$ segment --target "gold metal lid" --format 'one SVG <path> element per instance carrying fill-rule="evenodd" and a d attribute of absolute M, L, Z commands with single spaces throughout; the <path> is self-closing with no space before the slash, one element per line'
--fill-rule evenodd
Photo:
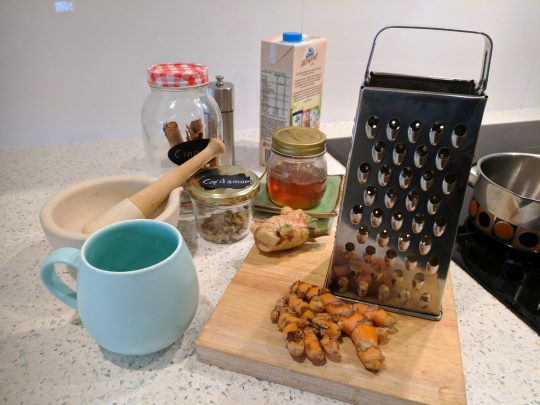
<path fill-rule="evenodd" d="M 272 150 L 278 153 L 289 156 L 303 156 L 303 157 L 320 155 L 325 152 L 326 137 L 324 133 L 314 128 L 290 127 L 286 127 L 275 130 L 272 135 Z"/>
<path fill-rule="evenodd" d="M 225 206 L 238 204 L 250 200 L 254 199 L 259 189 L 259 179 L 257 175 L 250 170 L 234 166 L 220 166 L 201 170 L 189 179 L 186 185 L 186 189 L 192 199 L 200 203 L 217 206 Z"/>

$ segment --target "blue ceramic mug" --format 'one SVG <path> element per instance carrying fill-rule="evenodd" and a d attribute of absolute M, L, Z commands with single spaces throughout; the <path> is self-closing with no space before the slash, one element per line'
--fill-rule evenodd
<path fill-rule="evenodd" d="M 191 255 L 179 231 L 165 222 L 144 219 L 125 221 L 108 226 L 96 232 L 87 239 L 81 249 L 63 248 L 53 251 L 45 260 L 40 270 L 40 277 L 47 290 L 62 302 L 79 312 L 82 323 L 92 338 L 105 348 L 118 354 L 139 355 L 153 353 L 170 345 L 182 335 L 191 322 L 196 312 L 199 292 L 198 281 Z M 77 269 L 77 293 L 72 290 L 60 280 L 54 269 L 54 263 L 63 263 Z"/>

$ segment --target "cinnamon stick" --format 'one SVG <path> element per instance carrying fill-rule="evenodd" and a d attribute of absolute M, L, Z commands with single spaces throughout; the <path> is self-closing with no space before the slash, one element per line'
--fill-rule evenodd
<path fill-rule="evenodd" d="M 170 146 L 172 147 L 177 145 L 180 143 L 184 142 L 180 131 L 178 127 L 178 125 L 175 121 L 171 121 L 166 123 L 163 127 L 163 130 Z"/>

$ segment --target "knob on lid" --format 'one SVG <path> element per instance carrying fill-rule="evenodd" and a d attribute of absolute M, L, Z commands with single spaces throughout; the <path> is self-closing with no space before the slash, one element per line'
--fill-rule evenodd
<path fill-rule="evenodd" d="M 211 96 L 215 99 L 222 113 L 230 112 L 234 110 L 234 87 L 233 83 L 224 81 L 224 75 L 216 75 L 216 81 L 210 82 L 208 85 L 208 91 Z"/>

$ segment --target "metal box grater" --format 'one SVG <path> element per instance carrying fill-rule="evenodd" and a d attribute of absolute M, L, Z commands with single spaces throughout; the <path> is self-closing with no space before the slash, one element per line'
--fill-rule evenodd
<path fill-rule="evenodd" d="M 339 216 L 334 249 L 325 284 L 333 293 L 344 298 L 377 304 L 395 311 L 431 319 L 440 319 L 442 315 L 441 303 L 463 200 L 478 134 L 487 98 L 484 92 L 487 84 L 493 42 L 486 34 L 478 32 L 436 28 L 392 26 L 378 31 L 373 43 L 360 96 L 353 132 L 353 141 L 348 161 L 344 195 Z M 479 82 L 462 80 L 439 79 L 371 72 L 370 66 L 378 36 L 387 29 L 416 29 L 458 32 L 483 35 L 485 40 L 483 65 Z"/>

